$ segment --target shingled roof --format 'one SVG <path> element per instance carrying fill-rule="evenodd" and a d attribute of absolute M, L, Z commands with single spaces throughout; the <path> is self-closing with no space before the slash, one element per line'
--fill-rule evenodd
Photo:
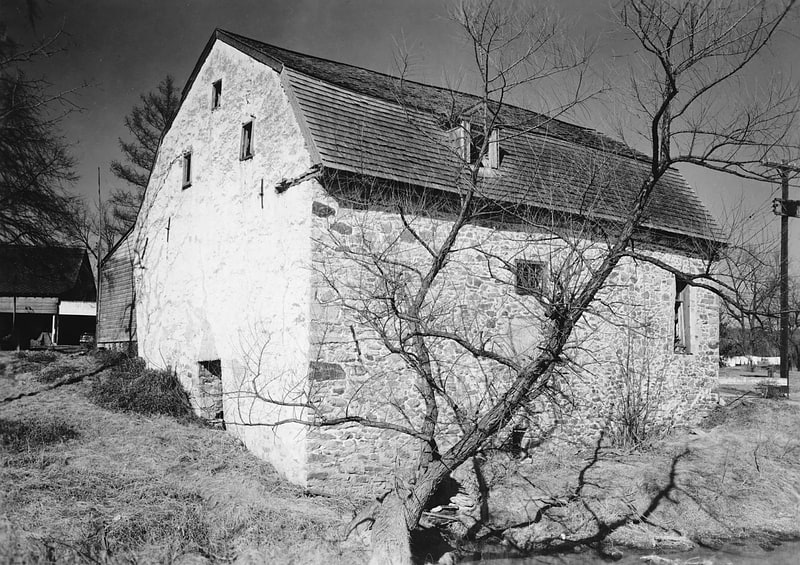
<path fill-rule="evenodd" d="M 287 50 L 218 29 L 205 49 L 209 51 L 215 40 L 221 40 L 280 72 L 288 95 L 294 104 L 313 154 L 324 167 L 447 191 L 455 191 L 464 180 L 463 167 L 459 167 L 444 121 L 481 103 L 477 96 L 394 77 L 386 74 Z M 618 219 L 626 217 L 641 184 L 649 173 L 649 158 L 621 143 L 595 131 L 512 105 L 504 105 L 499 115 L 501 132 L 500 167 L 485 177 L 481 189 L 486 198 L 601 218 Z M 669 170 L 656 188 L 644 226 L 665 232 L 708 240 L 719 240 L 719 231 L 712 217 L 677 170 Z M 200 64 L 186 85 L 188 91 Z"/>
<path fill-rule="evenodd" d="M 96 288 L 90 264 L 85 249 L 74 247 L 44 247 L 0 245 L 0 296 L 55 297 L 65 299 L 94 301 L 96 297 Z"/>

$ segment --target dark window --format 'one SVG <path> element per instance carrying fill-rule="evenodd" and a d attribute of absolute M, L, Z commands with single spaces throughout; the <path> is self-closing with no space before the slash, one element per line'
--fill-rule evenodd
<path fill-rule="evenodd" d="M 253 155 L 253 141 L 252 137 L 253 129 L 253 122 L 251 121 L 242 125 L 241 147 L 240 154 L 240 160 L 250 159 Z"/>
<path fill-rule="evenodd" d="M 516 275 L 515 288 L 518 295 L 531 295 L 542 291 L 544 286 L 544 275 L 545 271 L 543 263 L 526 260 L 516 260 Z"/>
<path fill-rule="evenodd" d="M 212 109 L 220 108 L 222 89 L 222 80 L 216 80 L 212 85 Z"/>
<path fill-rule="evenodd" d="M 187 152 L 183 154 L 182 165 L 182 186 L 184 189 L 191 186 L 192 172 L 192 157 L 191 152 Z"/>
<path fill-rule="evenodd" d="M 218 424 L 224 427 L 223 395 L 221 362 L 219 359 L 199 362 L 199 376 L 200 386 L 199 395 L 197 399 L 198 406 L 201 416 L 208 419 L 216 420 Z"/>
<path fill-rule="evenodd" d="M 221 367 L 221 362 L 218 358 L 217 360 L 203 361 L 199 362 L 200 367 L 209 373 L 213 376 L 217 378 L 221 378 L 222 374 Z"/>
<path fill-rule="evenodd" d="M 470 131 L 470 153 L 469 160 L 470 164 L 475 164 L 478 162 L 481 150 L 483 147 L 485 139 L 482 130 L 478 131 Z M 478 130 L 480 128 L 474 128 L 474 130 Z"/>

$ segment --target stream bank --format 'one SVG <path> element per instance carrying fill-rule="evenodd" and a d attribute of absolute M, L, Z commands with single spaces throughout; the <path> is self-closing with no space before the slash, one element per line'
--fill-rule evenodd
<path fill-rule="evenodd" d="M 506 549 L 536 555 L 552 553 L 551 561 L 495 561 L 499 563 L 589 563 L 603 557 L 590 548 L 599 547 L 609 559 L 635 554 L 635 563 L 648 554 L 664 554 L 680 563 L 693 558 L 712 559 L 711 563 L 748 563 L 750 553 L 767 552 L 771 563 L 788 551 L 794 564 L 800 560 L 800 468 L 800 403 L 795 400 L 758 398 L 747 395 L 715 410 L 697 428 L 674 431 L 667 437 L 630 451 L 602 444 L 591 449 L 538 452 L 523 460 L 499 453 L 488 458 L 482 466 L 488 486 L 488 525 L 476 537 L 488 543 L 485 550 L 496 556 Z M 727 558 L 740 552 L 742 561 Z M 719 562 L 705 555 L 722 555 Z M 468 550 L 462 557 L 475 561 Z"/>

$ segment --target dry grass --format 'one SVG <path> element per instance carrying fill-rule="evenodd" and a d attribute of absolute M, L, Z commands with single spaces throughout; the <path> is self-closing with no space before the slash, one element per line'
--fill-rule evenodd
<path fill-rule="evenodd" d="M 742 537 L 800 537 L 800 403 L 787 401 L 748 398 L 712 413 L 704 429 L 676 433 L 646 451 L 621 453 L 606 447 L 600 450 L 596 460 L 592 452 L 544 454 L 513 468 L 494 463 L 493 467 L 502 467 L 505 476 L 490 497 L 496 519 L 509 523 L 522 517 L 532 519 L 549 503 L 553 504 L 532 527 L 519 530 L 517 541 L 528 547 L 559 545 L 561 533 L 569 540 L 592 539 L 609 527 L 606 543 L 645 547 L 680 548 L 691 546 L 691 540 L 715 543 L 719 540 Z"/>
<path fill-rule="evenodd" d="M 0 431 L 0 563 L 84 562 L 193 563 L 301 563 L 352 564 L 367 561 L 363 548 L 335 541 L 354 506 L 343 499 L 312 498 L 280 479 L 270 466 L 258 460 L 226 433 L 163 415 L 148 416 L 102 409 L 85 398 L 103 380 L 60 388 L 2 406 Z M 621 453 L 605 446 L 595 459 L 592 451 L 544 453 L 522 463 L 499 455 L 486 465 L 487 476 L 494 487 L 490 500 L 493 521 L 500 526 L 540 518 L 533 526 L 518 530 L 519 545 L 533 547 L 595 537 L 608 525 L 607 543 L 639 546 L 680 547 L 690 539 L 708 540 L 761 534 L 800 535 L 800 404 L 793 402 L 747 398 L 712 415 L 703 429 L 674 435 L 646 451 Z M 43 366 L 3 353 L 0 390 L 41 388 L 37 375 Z M 83 371 L 99 361 L 91 356 L 59 357 L 57 363 Z M 670 485 L 670 469 L 674 469 L 674 485 Z"/>
<path fill-rule="evenodd" d="M 48 429 L 46 422 L 60 422 L 66 426 L 60 433 L 39 434 L 40 440 L 0 447 L 0 563 L 36 563 L 44 561 L 64 563 L 107 562 L 169 563 L 247 562 L 258 563 L 357 563 L 365 560 L 362 550 L 336 542 L 342 525 L 349 517 L 350 507 L 330 499 L 306 497 L 302 490 L 281 480 L 271 467 L 255 458 L 228 434 L 161 415 L 151 416 L 113 412 L 100 408 L 85 399 L 91 382 L 52 391 L 3 406 L 4 422 L 27 422 L 28 429 L 9 427 L 14 437 L 34 437 L 37 429 Z M 26 387 L 36 377 L 31 374 L 18 383 Z M 77 434 L 65 438 L 66 428 Z"/>

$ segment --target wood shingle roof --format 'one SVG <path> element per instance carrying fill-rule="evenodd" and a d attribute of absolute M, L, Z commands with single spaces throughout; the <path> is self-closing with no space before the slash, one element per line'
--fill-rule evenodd
<path fill-rule="evenodd" d="M 481 102 L 477 97 L 283 49 L 219 29 L 212 40 L 222 40 L 277 70 L 300 115 L 315 155 L 324 167 L 367 175 L 447 191 L 456 191 L 465 178 L 443 122 Z M 647 157 L 612 139 L 593 130 L 551 118 L 520 107 L 505 105 L 498 116 L 501 134 L 499 168 L 483 178 L 482 196 L 495 200 L 608 219 L 624 219 L 643 180 L 647 178 L 650 164 Z M 721 239 L 714 221 L 693 190 L 676 170 L 671 170 L 658 182 L 644 226 L 674 234 L 713 241 Z"/>

